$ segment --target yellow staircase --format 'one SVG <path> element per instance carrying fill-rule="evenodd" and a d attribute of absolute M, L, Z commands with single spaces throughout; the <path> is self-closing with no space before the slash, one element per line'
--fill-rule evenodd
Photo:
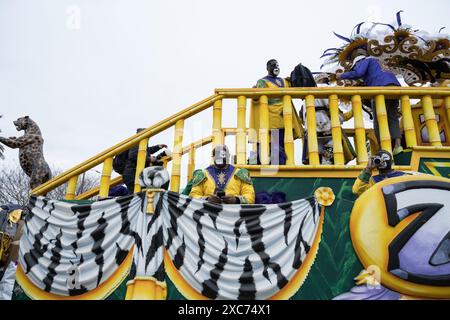
<path fill-rule="evenodd" d="M 146 129 L 79 164 L 33 190 L 32 194 L 43 195 L 67 182 L 66 200 L 87 199 L 97 196 L 106 197 L 110 188 L 123 182 L 121 177 L 111 179 L 113 157 L 118 154 L 134 146 L 139 145 L 134 192 L 139 192 L 140 188 L 137 177 L 144 167 L 148 142 L 150 138 L 173 127 L 175 128 L 172 159 L 167 159 L 172 162 L 170 191 L 180 191 L 182 170 L 186 170 L 188 179 L 192 176 L 195 166 L 195 153 L 197 149 L 209 144 L 217 145 L 223 143 L 225 135 L 235 135 L 236 166 L 249 169 L 253 177 L 269 176 L 274 178 L 285 177 L 356 177 L 368 162 L 368 153 L 366 144 L 367 134 L 371 129 L 364 127 L 362 99 L 375 99 L 380 132 L 381 148 L 391 151 L 392 147 L 388 126 L 385 99 L 397 99 L 401 101 L 402 123 L 407 147 L 412 151 L 411 164 L 397 168 L 404 170 L 418 170 L 420 157 L 450 158 L 450 88 L 446 87 L 435 88 L 403 87 L 330 87 L 326 88 L 245 89 L 216 89 L 215 94 L 151 126 Z M 281 98 L 284 104 L 285 133 L 285 148 L 287 155 L 287 164 L 282 166 L 269 166 L 269 125 L 268 98 Z M 329 99 L 334 153 L 334 165 L 320 165 L 319 160 L 314 102 L 316 98 Z M 301 156 L 300 150 L 295 150 L 292 132 L 292 115 L 290 106 L 292 99 L 301 99 L 306 102 L 307 118 L 309 165 L 295 165 L 295 156 Z M 247 125 L 246 112 L 250 99 L 260 100 L 260 120 L 261 166 L 247 165 L 247 138 L 251 133 Z M 213 109 L 211 135 L 183 146 L 183 135 L 185 121 L 209 108 Z M 103 167 L 98 187 L 79 195 L 75 194 L 78 177 L 102 163 Z M 338 113 L 339 99 L 351 101 L 354 117 L 354 129 L 341 129 Z M 342 130 L 354 138 L 357 155 L 356 165 L 345 165 L 342 142 Z M 223 100 L 235 100 L 237 119 L 236 128 L 222 128 Z M 189 155 L 188 165 L 182 169 L 182 155 Z M 411 99 L 420 99 L 421 103 L 411 106 Z M 424 140 L 422 133 L 425 129 L 428 133 L 428 141 Z M 256 144 L 250 144 L 251 149 L 256 151 Z M 445 139 L 441 141 L 442 131 Z M 372 141 L 371 148 L 375 147 Z"/>

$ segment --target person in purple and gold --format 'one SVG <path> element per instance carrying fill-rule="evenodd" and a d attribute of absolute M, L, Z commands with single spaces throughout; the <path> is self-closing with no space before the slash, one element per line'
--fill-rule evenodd
<path fill-rule="evenodd" d="M 351 71 L 336 75 L 336 79 L 352 79 L 350 80 L 364 79 L 364 86 L 401 86 L 395 75 L 391 71 L 384 71 L 379 61 L 375 57 L 370 57 L 365 49 L 359 48 L 352 53 L 352 59 L 353 61 Z M 386 108 L 387 112 L 389 129 L 391 137 L 394 142 L 393 155 L 395 156 L 403 151 L 401 144 L 401 135 L 398 112 L 397 111 L 399 104 L 398 100 L 388 100 L 386 102 Z M 372 101 L 372 108 L 374 115 L 374 130 L 379 143 L 380 141 L 379 128 L 376 113 L 376 109 Z"/>
<path fill-rule="evenodd" d="M 255 193 L 251 179 L 248 170 L 244 169 L 238 169 L 230 164 L 230 154 L 227 146 L 223 145 L 218 145 L 213 150 L 212 155 L 214 164 L 203 170 L 196 170 L 192 183 L 192 188 L 189 194 L 190 197 L 203 199 L 213 203 L 236 204 L 253 204 L 255 201 Z"/>
<path fill-rule="evenodd" d="M 406 172 L 394 170 L 392 167 L 393 165 L 393 159 L 391 154 L 387 151 L 381 149 L 375 156 L 370 157 L 368 163 L 366 167 L 359 175 L 354 184 L 352 188 L 352 192 L 358 196 L 370 188 L 377 183 L 387 179 L 402 176 L 407 174 Z M 378 171 L 378 175 L 373 175 L 373 172 L 376 168 Z"/>
<path fill-rule="evenodd" d="M 283 101 L 279 98 L 268 98 L 269 116 L 270 152 L 270 164 L 275 165 L 285 165 L 287 158 L 284 147 L 284 142 L 285 130 L 283 112 Z M 263 78 L 258 80 L 255 88 L 286 88 L 291 86 L 288 80 L 279 77 L 280 71 L 278 60 L 272 59 L 267 62 L 266 66 L 268 74 Z M 258 155 L 257 164 L 260 164 L 260 146 L 259 142 L 260 118 L 259 108 L 260 104 L 258 99 L 253 99 L 251 103 L 250 118 L 250 128 L 254 133 L 250 135 L 249 142 L 256 142 L 258 146 Z M 292 103 L 291 104 L 293 138 L 296 139 L 303 136 L 303 130 L 300 119 Z"/>

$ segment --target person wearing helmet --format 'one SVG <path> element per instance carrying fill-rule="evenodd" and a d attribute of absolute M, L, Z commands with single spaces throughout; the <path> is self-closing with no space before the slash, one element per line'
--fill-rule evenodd
<path fill-rule="evenodd" d="M 393 164 L 393 157 L 389 152 L 384 150 L 380 150 L 375 156 L 370 157 L 368 163 L 366 167 L 359 175 L 354 184 L 351 191 L 355 194 L 360 195 L 364 192 L 369 189 L 375 184 L 389 178 L 399 177 L 408 174 L 401 171 L 397 171 L 392 168 Z M 377 169 L 380 174 L 373 176 L 372 173 L 374 169 Z"/>
<path fill-rule="evenodd" d="M 284 105 L 282 98 L 268 98 L 269 115 L 270 165 L 286 165 L 287 157 L 285 150 L 284 145 L 285 128 L 283 112 Z M 280 69 L 278 61 L 273 58 L 266 63 L 267 75 L 257 81 L 255 88 L 286 88 L 291 86 L 288 80 L 279 77 Z M 260 144 L 259 133 L 261 125 L 260 122 L 260 103 L 258 98 L 251 101 L 250 120 L 250 126 L 251 132 L 249 138 L 249 142 L 253 143 L 257 143 L 257 160 L 255 164 L 261 164 L 260 153 L 261 148 Z M 293 138 L 297 139 L 303 136 L 303 130 L 300 119 L 292 103 L 291 103 Z"/>
<path fill-rule="evenodd" d="M 204 199 L 213 203 L 236 204 L 253 204 L 255 201 L 255 194 L 252 182 L 248 170 L 244 169 L 238 169 L 230 164 L 230 154 L 227 145 L 217 145 L 212 152 L 213 164 L 205 169 L 196 171 L 192 183 L 192 188 L 189 194 L 190 197 Z"/>

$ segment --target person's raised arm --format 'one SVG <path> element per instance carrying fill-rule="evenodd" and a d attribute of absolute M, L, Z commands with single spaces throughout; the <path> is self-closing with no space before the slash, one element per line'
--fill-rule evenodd
<path fill-rule="evenodd" d="M 357 63 L 355 67 L 350 71 L 339 75 L 337 79 L 349 79 L 354 80 L 362 78 L 366 74 L 368 67 L 370 63 L 370 59 L 366 58 Z"/>
<path fill-rule="evenodd" d="M 155 153 L 164 148 L 167 148 L 167 145 L 163 144 L 159 144 L 159 145 L 152 146 L 148 148 L 148 153 L 152 154 Z"/>

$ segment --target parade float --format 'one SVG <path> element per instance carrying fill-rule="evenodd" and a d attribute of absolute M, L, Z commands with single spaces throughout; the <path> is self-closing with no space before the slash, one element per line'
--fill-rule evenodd
<path fill-rule="evenodd" d="M 323 299 L 450 299 L 450 193 L 450 90 L 445 82 L 450 79 L 449 65 L 450 37 L 444 33 L 428 34 L 402 24 L 399 12 L 396 26 L 378 23 L 358 24 L 350 37 L 338 36 L 346 44 L 324 52 L 326 72 L 338 73 L 349 68 L 352 50 L 363 47 L 388 69 L 403 77 L 408 87 L 362 87 L 338 80 L 338 85 L 326 88 L 238 89 L 216 89 L 213 95 L 115 145 L 32 190 L 21 240 L 13 299 L 142 299 L 146 300 L 195 299 Z M 220 205 L 179 194 L 185 184 L 180 179 L 185 171 L 189 181 L 194 175 L 196 150 L 205 146 L 222 144 L 226 135 L 235 137 L 234 166 L 249 170 L 256 191 L 285 192 L 288 202 L 275 204 L 235 205 Z M 385 99 L 401 100 L 401 120 L 404 137 L 404 152 L 395 157 L 395 168 L 412 174 L 381 181 L 357 198 L 352 192 L 352 184 L 378 148 L 393 152 L 386 115 Z M 280 98 L 284 103 L 286 165 L 270 166 L 268 127 L 268 98 Z M 139 146 L 134 195 L 108 198 L 109 189 L 122 183 L 121 177 L 112 178 L 112 163 L 115 156 L 135 145 Z M 315 108 L 316 98 L 329 99 L 334 164 L 321 164 L 318 153 Z M 174 127 L 173 153 L 164 163 L 172 172 L 144 170 L 147 144 L 151 138 Z M 308 141 L 307 148 L 309 164 L 297 165 L 301 150 L 294 149 L 291 102 L 305 100 Z M 249 100 L 259 100 L 261 165 L 247 164 L 248 153 L 256 150 L 256 143 L 248 143 L 247 107 Z M 183 144 L 184 122 L 211 107 L 212 111 L 211 135 L 200 140 Z M 380 132 L 380 145 L 370 137 L 374 130 L 365 126 L 362 102 L 366 99 L 375 100 Z M 98 187 L 82 194 L 75 193 L 78 178 L 87 171 L 102 165 L 102 175 Z M 222 128 L 223 100 L 233 100 L 236 106 L 236 128 Z M 340 102 L 351 103 L 355 122 L 352 128 L 342 128 L 338 116 Z M 356 163 L 345 164 L 342 140 L 343 133 L 352 138 L 356 151 Z M 46 194 L 62 184 L 67 184 L 66 199 L 49 199 Z M 188 166 L 182 166 L 182 156 L 189 157 Z M 169 191 L 164 188 L 170 182 Z"/>

